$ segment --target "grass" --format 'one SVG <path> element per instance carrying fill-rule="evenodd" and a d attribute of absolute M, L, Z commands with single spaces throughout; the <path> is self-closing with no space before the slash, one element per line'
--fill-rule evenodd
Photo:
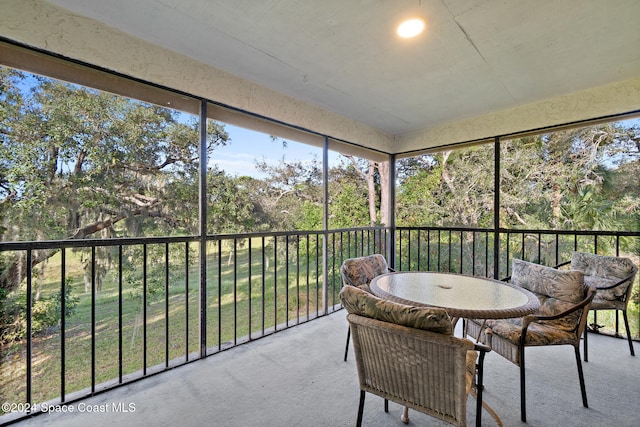
<path fill-rule="evenodd" d="M 169 287 L 165 287 L 164 255 L 156 256 L 163 251 L 149 248 L 146 316 L 143 317 L 143 296 L 141 284 L 142 258 L 135 254 L 127 261 L 133 272 L 123 284 L 122 297 L 118 291 L 117 262 L 106 271 L 100 292 L 96 292 L 93 307 L 91 288 L 85 292 L 82 254 L 75 252 L 67 252 L 65 267 L 74 295 L 80 298 L 74 314 L 65 320 L 65 364 L 64 369 L 65 395 L 92 386 L 91 360 L 95 354 L 95 385 L 119 378 L 120 336 L 122 336 L 122 376 L 137 374 L 144 369 L 172 361 L 184 361 L 187 354 L 199 351 L 199 282 L 197 265 L 185 266 L 183 248 L 171 246 L 168 253 L 169 265 Z M 315 274 L 315 259 L 311 263 L 308 281 L 304 257 L 289 254 L 289 277 L 285 278 L 286 266 L 283 258 L 278 254 L 278 265 L 265 265 L 264 288 L 262 277 L 262 253 L 260 249 L 252 249 L 251 286 L 249 290 L 249 252 L 247 248 L 238 248 L 228 264 L 228 250 L 218 251 L 222 247 L 211 246 L 207 255 L 206 315 L 207 347 L 216 351 L 247 337 L 250 326 L 252 336 L 260 335 L 276 323 L 295 323 L 309 313 L 313 318 L 318 308 L 315 301 L 322 301 Z M 59 398 L 61 391 L 61 330 L 57 328 L 33 338 L 32 363 L 32 403 Z M 0 379 L 1 397 L 4 402 L 26 402 L 26 344 L 19 343 L 3 349 Z M 51 295 L 60 290 L 61 274 L 61 257 L 58 253 L 47 262 L 38 277 L 41 295 Z M 118 320 L 122 311 L 122 326 Z M 143 359 L 146 347 L 146 365 Z M 159 260 L 156 266 L 151 259 Z"/>

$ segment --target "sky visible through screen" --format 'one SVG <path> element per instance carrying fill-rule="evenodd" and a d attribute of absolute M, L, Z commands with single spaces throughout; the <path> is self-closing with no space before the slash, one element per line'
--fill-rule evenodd
<path fill-rule="evenodd" d="M 269 165 L 276 165 L 284 159 L 285 163 L 304 162 L 311 162 L 314 158 L 321 162 L 322 157 L 322 149 L 317 147 L 289 140 L 286 140 L 286 147 L 280 138 L 273 140 L 270 135 L 230 125 L 224 124 L 230 138 L 230 143 L 223 147 L 216 148 L 209 159 L 210 164 L 217 164 L 219 169 L 224 170 L 227 174 L 235 176 L 251 176 L 257 178 L 263 178 L 267 176 L 256 168 L 256 162 L 265 160 Z M 329 151 L 329 158 L 330 164 L 338 159 L 339 153 Z"/>

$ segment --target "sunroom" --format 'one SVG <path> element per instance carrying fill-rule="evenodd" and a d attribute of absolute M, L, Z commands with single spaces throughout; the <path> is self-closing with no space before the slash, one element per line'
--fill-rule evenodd
<path fill-rule="evenodd" d="M 142 1 L 4 0 L 0 3 L 0 70 L 3 110 L 1 282 L 3 293 L 2 400 L 14 405 L 0 416 L 0 423 L 13 423 L 49 407 L 68 408 L 122 386 L 157 380 L 175 367 L 224 356 L 258 339 L 278 343 L 281 330 L 289 336 L 324 321 L 333 332 L 336 316 L 347 331 L 338 295 L 342 283 L 337 269 L 344 259 L 381 252 L 397 271 L 441 271 L 500 279 L 509 276 L 513 257 L 551 266 L 568 261 L 574 250 L 630 258 L 638 265 L 640 250 L 639 200 L 640 6 L 636 1 L 589 2 L 417 1 Z M 626 345 L 626 331 L 617 315 L 602 318 L 599 313 L 590 320 L 598 333 L 591 351 L 594 360 L 620 356 L 621 375 L 637 391 L 638 378 Z M 413 16 L 427 23 L 419 35 L 404 40 L 395 33 L 398 23 Z M 640 338 L 637 281 L 629 307 L 632 339 Z M 321 358 L 342 361 L 338 345 Z M 344 334 L 332 338 L 344 345 Z"/>

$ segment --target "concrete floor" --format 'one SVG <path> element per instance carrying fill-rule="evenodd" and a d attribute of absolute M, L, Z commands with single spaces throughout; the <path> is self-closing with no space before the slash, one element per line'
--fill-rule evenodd
<path fill-rule="evenodd" d="M 355 426 L 359 395 L 356 366 L 352 353 L 345 364 L 343 356 L 347 327 L 345 310 L 331 315 L 131 384 L 101 394 L 72 405 L 73 413 L 45 413 L 15 424 L 20 427 L 43 426 L 229 426 Z M 505 426 L 639 426 L 640 418 L 637 408 L 640 401 L 640 357 L 631 357 L 625 340 L 590 334 L 590 362 L 583 364 L 590 408 L 582 406 L 573 349 L 567 346 L 527 350 L 527 397 L 528 423 L 520 422 L 518 368 L 496 354 L 488 353 L 485 364 L 485 400 L 500 416 Z M 382 399 L 367 394 L 363 426 L 405 426 L 400 420 L 402 408 L 391 402 L 389 414 L 384 412 Z M 411 410 L 411 425 L 443 426 L 447 424 Z M 468 404 L 468 425 L 475 423 L 475 399 L 470 396 Z M 495 426 L 495 421 L 483 412 L 483 425 Z M 88 412 L 87 409 L 104 410 L 109 412 Z M 636 352 L 640 354 L 640 346 L 636 344 Z"/>

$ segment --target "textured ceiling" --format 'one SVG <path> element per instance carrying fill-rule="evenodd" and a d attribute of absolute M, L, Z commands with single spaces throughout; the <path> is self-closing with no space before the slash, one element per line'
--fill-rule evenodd
<path fill-rule="evenodd" d="M 511 108 L 640 76 L 640 0 L 630 0 L 264 0 L 52 0 L 50 2 L 150 42 L 181 53 L 269 88 L 356 120 L 393 135 L 403 135 L 454 121 Z M 393 32 L 401 18 L 418 13 L 427 19 L 427 31 L 416 39 L 402 41 Z"/>

